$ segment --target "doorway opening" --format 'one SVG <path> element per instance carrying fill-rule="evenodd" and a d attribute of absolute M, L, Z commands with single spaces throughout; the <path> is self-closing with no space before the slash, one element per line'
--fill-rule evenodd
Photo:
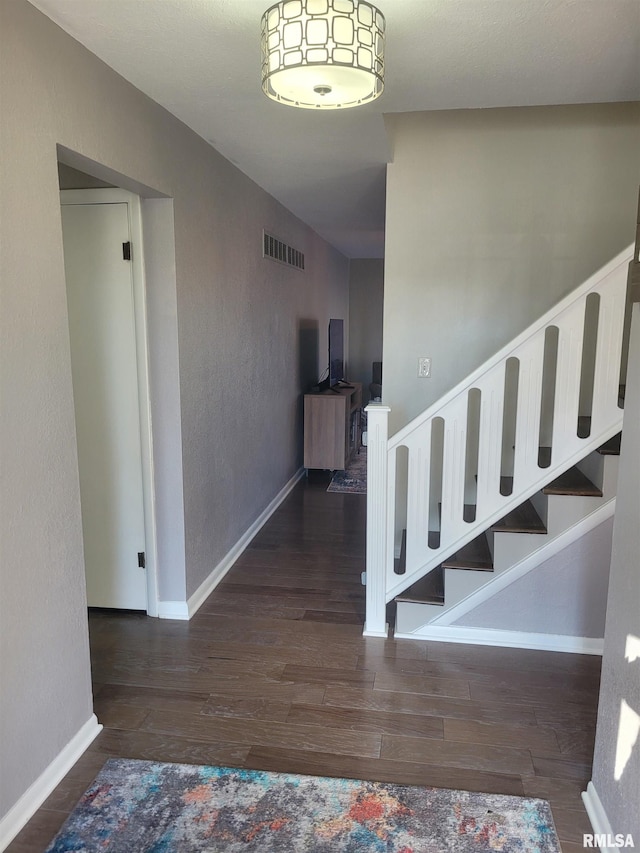
<path fill-rule="evenodd" d="M 61 209 L 82 512 L 87 600 L 89 607 L 140 610 L 154 616 L 158 614 L 155 520 L 145 289 L 140 198 L 124 189 L 102 187 L 61 191 Z"/>

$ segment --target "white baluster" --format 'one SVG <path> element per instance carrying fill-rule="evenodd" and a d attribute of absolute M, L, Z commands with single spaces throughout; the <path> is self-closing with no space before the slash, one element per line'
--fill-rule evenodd
<path fill-rule="evenodd" d="M 527 486 L 527 482 L 534 481 L 538 473 L 538 452 L 544 354 L 544 332 L 542 329 L 537 336 L 531 338 L 518 349 L 517 356 L 520 362 L 518 380 L 518 387 L 514 468 L 514 493 Z"/>
<path fill-rule="evenodd" d="M 463 517 L 465 486 L 465 470 L 467 423 L 467 392 L 460 395 L 449 403 L 443 413 L 444 419 L 444 440 L 441 530 L 441 547 L 452 541 L 465 530 Z"/>
<path fill-rule="evenodd" d="M 386 509 L 386 554 L 384 560 L 385 582 L 385 593 L 389 593 L 395 579 L 395 541 L 397 529 L 396 513 L 397 491 L 397 448 L 387 452 L 387 486 Z"/>
<path fill-rule="evenodd" d="M 431 461 L 430 455 L 432 422 L 428 422 L 420 432 L 419 441 L 408 442 L 408 482 L 406 556 L 406 572 L 413 571 L 429 559 L 428 539 L 429 519 L 429 496 Z"/>
<path fill-rule="evenodd" d="M 478 464 L 477 518 L 485 518 L 500 505 L 502 498 L 500 491 L 500 482 L 502 462 L 502 439 L 504 404 L 504 363 L 501 363 L 487 374 L 479 385 L 481 392 L 481 407 Z"/>
<path fill-rule="evenodd" d="M 388 632 L 386 621 L 386 565 L 388 549 L 387 503 L 388 499 L 388 418 L 391 408 L 383 404 L 371 403 L 366 407 L 367 417 L 367 524 L 366 547 L 366 619 L 363 635 L 373 637 L 386 637 Z"/>
<path fill-rule="evenodd" d="M 558 318 L 556 324 L 559 330 L 553 426 L 553 464 L 575 452 L 581 442 L 577 437 L 577 430 L 583 343 L 584 322 L 586 302 L 586 294 L 581 299 L 563 312 Z"/>
<path fill-rule="evenodd" d="M 593 396 L 591 432 L 596 435 L 619 415 L 618 400 L 623 330 L 625 309 L 626 277 L 623 270 L 616 270 L 609 278 L 600 292 L 600 303 Z"/>

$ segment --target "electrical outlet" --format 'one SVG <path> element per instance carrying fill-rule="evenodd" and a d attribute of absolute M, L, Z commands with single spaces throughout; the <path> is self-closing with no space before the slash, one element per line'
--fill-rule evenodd
<path fill-rule="evenodd" d="M 418 360 L 418 378 L 430 378 L 431 374 L 431 358 L 427 357 L 420 357 Z"/>

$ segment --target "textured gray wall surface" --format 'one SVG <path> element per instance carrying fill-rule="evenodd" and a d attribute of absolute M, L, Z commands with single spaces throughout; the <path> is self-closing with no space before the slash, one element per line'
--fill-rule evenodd
<path fill-rule="evenodd" d="M 368 402 L 368 387 L 371 382 L 372 361 L 382 361 L 383 333 L 384 263 L 383 259 L 352 259 L 350 265 L 350 286 L 349 309 L 350 326 L 349 339 L 349 375 L 352 380 L 363 383 L 363 402 Z"/>
<path fill-rule="evenodd" d="M 387 115 L 393 153 L 387 176 L 384 331 L 385 402 L 392 407 L 391 432 L 396 431 L 450 389 L 599 268 L 633 241 L 640 163 L 640 104 L 598 105 L 493 109 Z M 432 379 L 417 379 L 417 365 L 419 356 L 432 357 Z"/>
<path fill-rule="evenodd" d="M 601 684 L 592 779 L 614 833 L 632 834 L 637 848 L 640 842 L 640 538 L 640 303 L 634 306 L 623 430 L 607 609 Z"/>
<path fill-rule="evenodd" d="M 467 626 L 601 639 L 604 635 L 605 615 L 611 553 L 612 520 L 607 520 L 598 526 L 480 606 L 461 617 L 455 624 Z"/>
<path fill-rule="evenodd" d="M 165 110 L 139 92 L 23 0 L 0 3 L 0 72 L 2 200 L 2 442 L 3 462 L 1 642 L 2 648 L 0 816 L 6 812 L 90 717 L 92 709 L 84 586 L 82 537 L 58 184 L 57 159 L 106 181 L 149 196 L 172 198 L 175 230 L 175 306 L 167 305 L 176 332 L 184 506 L 185 559 L 172 577 L 159 579 L 166 594 L 190 596 L 302 464 L 302 392 L 316 380 L 327 359 L 321 345 L 330 316 L 348 318 L 348 261 Z M 306 252 L 305 274 L 262 258 L 262 228 Z M 174 440 L 179 426 L 175 421 L 167 428 Z M 69 151 L 80 158 L 69 163 Z"/>

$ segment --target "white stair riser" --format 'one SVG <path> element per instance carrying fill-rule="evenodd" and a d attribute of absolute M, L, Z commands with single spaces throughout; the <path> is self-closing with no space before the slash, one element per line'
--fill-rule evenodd
<path fill-rule="evenodd" d="M 605 462 L 607 457 L 596 451 L 588 455 L 575 466 L 596 486 L 602 490 L 604 481 Z"/>
<path fill-rule="evenodd" d="M 535 534 L 515 533 L 495 532 L 494 573 L 502 573 L 518 562 L 536 551 L 550 540 L 547 534 Z"/>
<path fill-rule="evenodd" d="M 530 498 L 531 502 L 546 528 L 547 524 L 547 496 L 542 491 L 538 491 Z"/>
<path fill-rule="evenodd" d="M 596 497 L 569 495 L 548 495 L 548 504 L 547 535 L 551 540 L 593 512 L 604 503 L 604 498 Z"/>
<path fill-rule="evenodd" d="M 619 456 L 608 455 L 604 457 L 605 462 L 603 483 L 601 487 L 605 501 L 616 495 L 619 469 Z"/>
<path fill-rule="evenodd" d="M 493 530 L 489 529 L 485 533 L 490 552 L 493 560 L 495 549 L 495 534 Z"/>
<path fill-rule="evenodd" d="M 397 605 L 395 631 L 403 633 L 411 633 L 430 621 L 438 615 L 442 613 L 442 607 L 435 605 L 398 601 Z"/>
<path fill-rule="evenodd" d="M 596 452 L 586 457 L 577 466 L 590 480 L 602 490 L 604 499 L 607 500 L 616 495 L 619 463 L 619 456 L 615 455 L 603 454 Z"/>
<path fill-rule="evenodd" d="M 484 571 L 464 569 L 451 569 L 447 568 L 444 570 L 445 604 L 446 608 L 453 606 L 483 586 L 493 573 Z M 439 614 L 441 615 L 443 611 L 443 607 L 439 607 Z"/>

